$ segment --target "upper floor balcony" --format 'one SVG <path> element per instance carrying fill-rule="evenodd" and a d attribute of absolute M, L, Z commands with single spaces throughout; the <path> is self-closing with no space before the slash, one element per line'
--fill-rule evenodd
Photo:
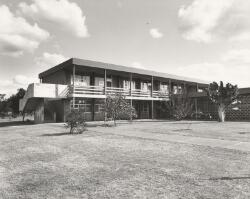
<path fill-rule="evenodd" d="M 79 97 L 100 98 L 104 98 L 109 95 L 113 95 L 118 93 L 123 95 L 124 96 L 128 99 L 132 99 L 151 100 L 161 100 L 165 99 L 165 100 L 169 99 L 169 93 L 168 91 L 160 90 L 137 89 L 120 88 L 114 87 L 106 87 L 106 88 L 98 86 L 71 86 L 73 85 L 69 86 L 69 97 Z"/>

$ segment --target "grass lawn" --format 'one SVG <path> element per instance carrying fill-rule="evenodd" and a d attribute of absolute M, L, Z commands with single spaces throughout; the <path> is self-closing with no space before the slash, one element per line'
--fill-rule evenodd
<path fill-rule="evenodd" d="M 51 124 L 6 126 L 0 127 L 0 198 L 113 198 L 168 198 L 172 199 L 179 198 L 209 198 L 213 199 L 232 198 L 250 198 L 250 152 L 239 150 L 228 149 L 223 146 L 219 147 L 207 146 L 154 139 L 157 134 L 164 138 L 175 135 L 181 135 L 186 138 L 192 138 L 197 137 L 218 140 L 236 141 L 250 143 L 250 123 L 227 122 L 223 124 L 215 122 L 171 122 L 141 122 L 130 124 L 123 123 L 114 128 L 108 127 L 88 127 L 88 131 L 80 135 L 68 135 L 62 124 Z M 152 136 L 146 138 L 140 135 L 144 133 Z"/>

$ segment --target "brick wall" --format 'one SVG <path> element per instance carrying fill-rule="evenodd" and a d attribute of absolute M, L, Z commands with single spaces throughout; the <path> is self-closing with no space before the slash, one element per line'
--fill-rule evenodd
<path fill-rule="evenodd" d="M 241 94 L 238 96 L 238 100 L 242 103 L 233 104 L 235 105 L 230 105 L 226 110 L 226 120 L 229 121 L 250 121 L 250 92 L 248 93 Z M 203 96 L 204 97 L 198 97 L 197 100 L 197 110 L 201 112 L 206 114 L 209 113 L 212 117 L 213 120 L 217 120 L 218 119 L 217 106 L 211 102 L 208 98 Z"/>
<path fill-rule="evenodd" d="M 239 98 L 238 98 L 241 103 L 239 103 L 235 105 L 231 105 L 227 108 L 226 113 L 226 120 L 235 121 L 243 121 L 245 120 L 250 121 L 250 94 L 246 95 L 240 95 Z"/>

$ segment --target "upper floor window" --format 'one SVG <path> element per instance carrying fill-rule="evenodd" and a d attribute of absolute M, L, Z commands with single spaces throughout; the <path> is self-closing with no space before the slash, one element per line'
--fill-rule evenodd
<path fill-rule="evenodd" d="M 123 88 L 126 89 L 130 89 L 130 81 L 128 80 L 123 80 Z M 131 84 L 132 90 L 135 89 L 135 81 L 132 81 Z"/>
<path fill-rule="evenodd" d="M 161 83 L 160 86 L 160 91 L 163 92 L 167 92 L 165 93 L 169 92 L 169 85 L 167 84 Z"/>
<path fill-rule="evenodd" d="M 90 84 L 90 76 L 75 75 L 75 79 L 74 84 L 76 86 L 89 86 Z M 71 75 L 71 84 L 73 84 L 73 75 Z"/>

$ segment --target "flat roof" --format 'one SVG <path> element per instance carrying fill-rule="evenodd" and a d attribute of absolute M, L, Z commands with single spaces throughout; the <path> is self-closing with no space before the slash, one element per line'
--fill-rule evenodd
<path fill-rule="evenodd" d="M 95 61 L 87 60 L 76 58 L 72 58 L 68 60 L 43 72 L 39 74 L 39 78 L 42 78 L 64 68 L 67 68 L 73 65 L 81 66 L 85 66 L 89 67 L 98 68 L 116 71 L 120 71 L 130 73 L 145 75 L 150 76 L 165 78 L 175 80 L 177 80 L 189 82 L 203 84 L 209 84 L 209 82 L 194 78 L 191 78 L 182 76 L 174 75 L 166 73 L 149 70 L 132 67 L 125 66 Z"/>

